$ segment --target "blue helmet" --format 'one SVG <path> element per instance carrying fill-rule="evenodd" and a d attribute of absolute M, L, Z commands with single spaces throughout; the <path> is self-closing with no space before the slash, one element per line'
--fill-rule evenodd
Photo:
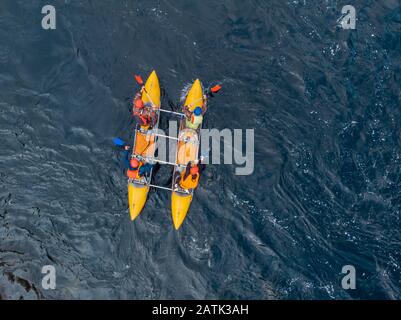
<path fill-rule="evenodd" d="M 200 116 L 202 113 L 202 108 L 200 107 L 196 107 L 193 112 L 195 116 Z"/>

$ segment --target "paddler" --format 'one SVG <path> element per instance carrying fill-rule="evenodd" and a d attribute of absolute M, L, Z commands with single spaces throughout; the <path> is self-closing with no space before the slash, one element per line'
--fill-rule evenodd
<path fill-rule="evenodd" d="M 133 109 L 133 116 L 136 120 L 137 123 L 144 129 L 148 129 L 153 128 L 157 121 L 157 115 L 156 113 L 151 106 L 145 106 L 145 105 L 141 97 L 141 93 L 139 93 L 135 96 L 134 100 Z"/>
<path fill-rule="evenodd" d="M 207 109 L 207 95 L 203 95 L 203 102 L 201 106 L 199 105 L 194 108 L 191 108 L 191 106 L 184 106 L 183 109 L 183 113 L 184 113 L 186 117 L 185 126 L 188 128 L 192 129 L 197 130 L 202 123 L 204 114 L 206 113 Z"/>
<path fill-rule="evenodd" d="M 191 115 L 191 116 L 186 118 L 186 127 L 195 130 L 197 130 L 202 123 L 203 121 L 202 107 L 196 107 Z"/>
<path fill-rule="evenodd" d="M 151 172 L 153 165 L 149 163 L 144 164 L 143 162 L 135 158 L 133 158 L 129 161 L 129 165 L 127 169 L 127 177 L 133 179 L 138 179 Z"/>
<path fill-rule="evenodd" d="M 192 162 L 189 162 L 186 168 L 181 175 L 179 183 L 180 187 L 185 190 L 194 189 L 198 186 L 200 175 L 200 171 L 199 160 L 196 160 Z"/>

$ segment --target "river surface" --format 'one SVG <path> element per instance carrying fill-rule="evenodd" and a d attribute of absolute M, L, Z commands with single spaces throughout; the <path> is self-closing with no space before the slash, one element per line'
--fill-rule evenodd
<path fill-rule="evenodd" d="M 44 30 L 41 25 L 43 1 L 0 0 L 0 299 L 401 299 L 401 5 L 398 0 L 306 1 L 223 0 L 98 1 L 60 0 L 47 1 L 56 8 L 56 30 Z M 131 223 L 127 208 L 127 183 L 124 173 L 122 154 L 111 142 L 116 135 L 131 142 L 134 125 L 129 113 L 132 97 L 138 89 L 132 76 L 137 73 L 145 78 L 155 68 L 163 88 L 162 107 L 168 109 L 170 101 L 178 104 L 182 90 L 199 77 L 205 86 L 222 82 L 223 90 L 210 101 L 206 122 L 207 128 L 255 129 L 254 173 L 246 176 L 234 175 L 238 165 L 207 165 L 187 218 L 179 232 L 173 230 L 169 191 L 151 191 L 146 207 L 138 219 Z M 339 23 L 342 7 L 350 3 L 357 9 L 356 30 L 344 30 Z M 42 268 L 47 264 L 56 269 L 56 290 L 45 290 L 42 286 Z M 356 271 L 356 290 L 342 289 L 342 267 L 352 265 Z M 168 185 L 172 169 L 162 165 L 154 181 L 161 185 Z M 167 129 L 167 120 L 163 120 L 160 127 Z"/>

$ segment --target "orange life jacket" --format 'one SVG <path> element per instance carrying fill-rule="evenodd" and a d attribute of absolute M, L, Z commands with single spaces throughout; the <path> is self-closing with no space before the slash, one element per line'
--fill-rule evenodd
<path fill-rule="evenodd" d="M 142 164 L 141 162 L 136 170 L 127 169 L 127 177 L 131 179 L 138 179 L 140 178 L 139 171 L 142 165 Z"/>
<path fill-rule="evenodd" d="M 141 98 L 138 98 L 134 100 L 134 109 L 142 109 L 144 106 L 144 104 Z"/>
<path fill-rule="evenodd" d="M 197 172 L 195 179 L 193 179 L 191 174 L 189 174 L 185 179 L 185 171 L 184 171 L 181 176 L 180 185 L 183 189 L 195 189 L 198 185 L 200 175 Z"/>

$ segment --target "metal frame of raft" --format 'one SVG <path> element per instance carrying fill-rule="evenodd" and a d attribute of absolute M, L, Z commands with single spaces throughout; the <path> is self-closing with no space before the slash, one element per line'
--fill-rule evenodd
<path fill-rule="evenodd" d="M 186 116 L 182 113 L 172 111 L 163 109 L 162 110 L 161 106 L 157 108 L 157 113 L 158 119 L 155 127 L 151 129 L 146 131 L 142 131 L 139 125 L 136 125 L 135 132 L 134 143 L 133 145 L 135 149 L 137 132 L 153 137 L 162 137 L 169 139 L 186 142 L 188 139 L 180 139 L 177 137 L 175 137 L 152 132 L 158 130 L 158 126 L 160 121 L 160 112 L 168 113 L 182 117 Z M 166 187 L 153 184 L 151 182 L 153 171 L 153 167 L 151 171 L 148 175 L 150 176 L 139 179 L 129 179 L 129 183 L 132 183 L 144 185 L 155 188 L 172 191 L 181 192 L 184 194 L 189 194 L 189 192 L 184 192 L 176 188 L 176 189 Z M 146 162 L 144 163 L 154 162 L 163 164 L 170 165 L 177 167 L 186 167 L 186 165 L 182 165 L 176 162 L 175 163 L 166 161 L 160 160 L 154 157 L 144 157 L 141 155 L 133 152 L 130 158 L 137 158 Z M 157 138 L 155 138 L 154 142 L 155 148 L 153 153 L 155 154 L 157 149 Z M 149 134 L 148 131 L 153 131 Z M 152 102 L 152 109 L 154 105 Z M 144 179 L 147 182 L 143 182 Z"/>

